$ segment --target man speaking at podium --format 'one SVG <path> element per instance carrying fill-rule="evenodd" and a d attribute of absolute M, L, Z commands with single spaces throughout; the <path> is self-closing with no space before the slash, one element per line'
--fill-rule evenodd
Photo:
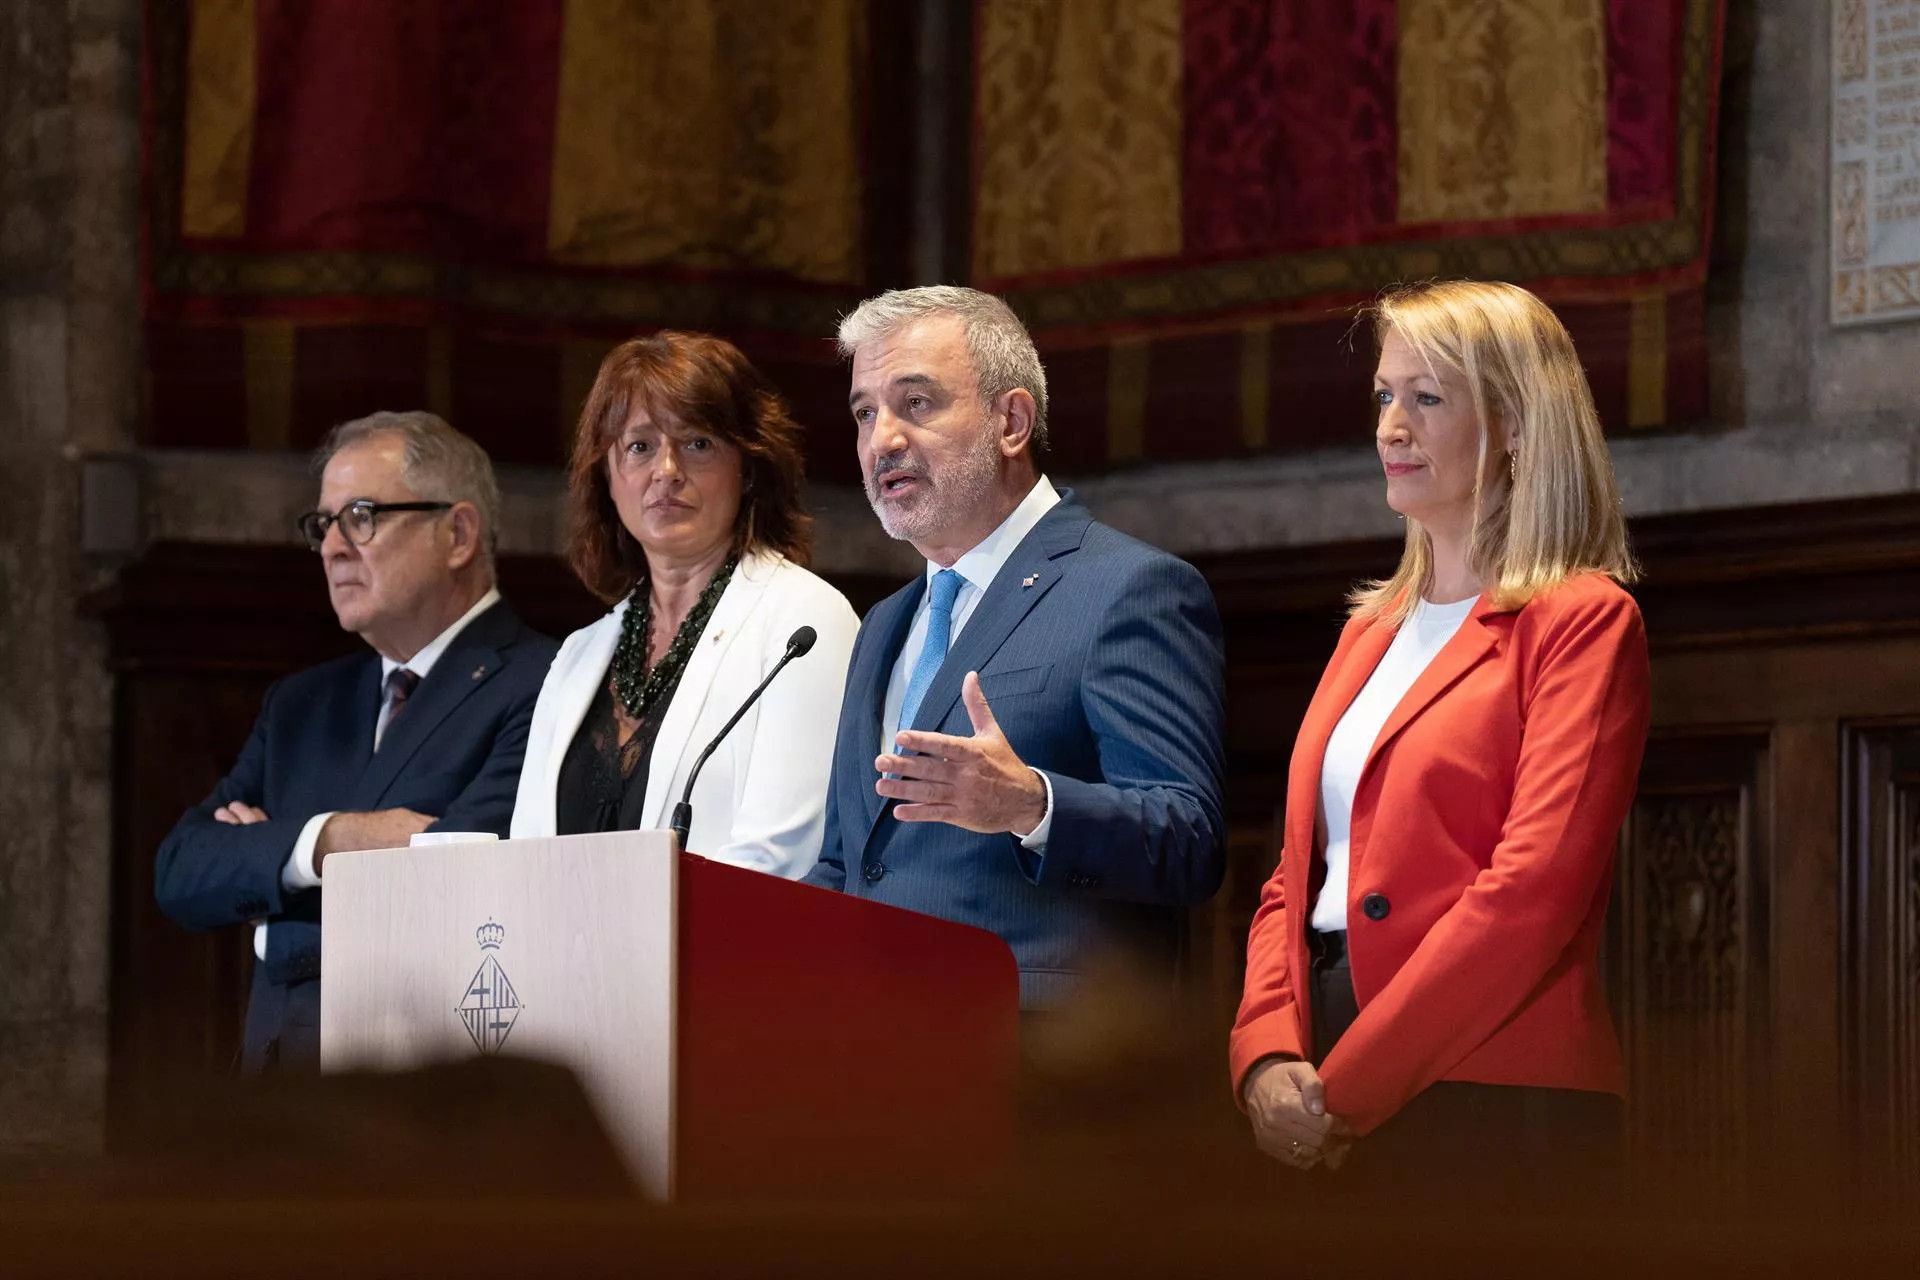
<path fill-rule="evenodd" d="M 888 535 L 911 543 L 928 561 L 924 573 L 869 612 L 857 637 L 839 724 L 821 856 L 808 882 L 995 931 L 1010 945 L 1019 965 L 1022 1010 L 1055 1009 L 1083 987 L 1092 969 L 1118 958 L 1156 981 L 1172 977 L 1187 907 L 1210 898 L 1223 878 L 1222 632 L 1210 590 L 1192 566 L 1105 527 L 1042 475 L 1035 455 L 1045 447 L 1047 398 L 1043 368 L 1024 326 L 1001 300 L 970 289 L 934 287 L 880 294 L 842 321 L 838 342 L 852 363 L 850 403 L 868 498 Z"/>
<path fill-rule="evenodd" d="M 241 1056 L 244 1069 L 318 1070 L 321 889 L 326 857 L 335 852 L 404 846 L 423 829 L 507 833 L 534 703 L 557 646 L 524 626 L 494 586 L 493 554 L 499 498 L 490 462 L 479 446 L 430 413 L 381 413 L 337 427 L 323 446 L 319 509 L 301 518 L 299 528 L 322 560 L 332 605 L 342 628 L 359 635 L 373 650 L 286 677 L 271 688 L 238 762 L 204 802 L 183 815 L 157 854 L 156 896 L 165 913 L 190 930 L 253 922 L 256 959 Z"/>

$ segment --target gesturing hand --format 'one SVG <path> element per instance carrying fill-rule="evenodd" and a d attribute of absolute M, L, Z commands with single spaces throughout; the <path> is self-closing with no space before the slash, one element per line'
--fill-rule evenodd
<path fill-rule="evenodd" d="M 1257 1145 L 1261 1150 L 1295 1168 L 1307 1169 L 1322 1162 L 1335 1169 L 1343 1162 L 1353 1139 L 1349 1126 L 1326 1110 L 1324 1086 L 1314 1067 L 1305 1061 L 1274 1060 L 1255 1068 L 1243 1092 Z"/>
<path fill-rule="evenodd" d="M 215 820 L 228 825 L 249 825 L 269 821 L 269 816 L 264 810 L 236 800 L 216 809 L 213 815 Z"/>
<path fill-rule="evenodd" d="M 962 698 L 973 727 L 973 736 L 963 737 L 907 730 L 895 736 L 902 754 L 881 754 L 874 765 L 882 775 L 875 783 L 877 794 L 900 801 L 893 815 L 904 822 L 941 821 L 976 832 L 1030 834 L 1046 814 L 1047 784 L 1015 754 L 982 693 L 977 672 L 969 672 L 963 680 Z"/>

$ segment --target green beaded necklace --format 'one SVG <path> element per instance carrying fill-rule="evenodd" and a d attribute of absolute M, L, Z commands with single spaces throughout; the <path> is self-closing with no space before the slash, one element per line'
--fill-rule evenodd
<path fill-rule="evenodd" d="M 629 715 L 637 719 L 683 671 L 737 564 L 737 557 L 731 557 L 717 570 L 684 620 L 660 661 L 647 670 L 647 655 L 650 644 L 652 623 L 649 579 L 641 579 L 632 590 L 612 664 L 614 692 Z"/>

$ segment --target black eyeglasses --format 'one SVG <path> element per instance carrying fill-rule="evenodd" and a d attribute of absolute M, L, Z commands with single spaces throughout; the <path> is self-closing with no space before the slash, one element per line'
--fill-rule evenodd
<path fill-rule="evenodd" d="M 300 516 L 295 524 L 312 550 L 320 550 L 329 527 L 337 522 L 347 540 L 354 545 L 366 545 L 373 539 L 377 530 L 377 517 L 385 513 L 442 511 L 452 509 L 453 503 L 423 501 L 392 503 L 379 503 L 368 500 L 358 500 L 350 503 L 337 513 L 316 510 Z"/>

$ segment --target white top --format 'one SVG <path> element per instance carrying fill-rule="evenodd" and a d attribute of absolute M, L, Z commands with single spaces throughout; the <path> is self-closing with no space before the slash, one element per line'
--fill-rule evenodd
<path fill-rule="evenodd" d="M 925 573 L 929 585 L 918 604 L 905 642 L 892 668 L 884 703 L 881 749 L 892 750 L 909 677 L 927 640 L 932 576 L 949 567 L 963 579 L 952 610 L 949 652 L 958 639 L 976 606 L 1019 544 L 1061 498 L 1044 474 L 997 529 L 947 567 L 928 560 Z M 1051 783 L 1040 773 L 1048 789 L 1047 809 L 1040 825 L 1022 841 L 1030 849 L 1042 848 L 1050 831 L 1052 804 Z"/>
<path fill-rule="evenodd" d="M 1327 830 L 1325 855 L 1326 878 L 1310 913 L 1310 926 L 1320 933 L 1346 930 L 1352 807 L 1360 777 L 1378 737 L 1393 712 L 1422 673 L 1472 613 L 1478 596 L 1439 606 L 1422 599 L 1397 633 L 1381 660 L 1330 735 L 1323 761 L 1320 783 L 1320 804 Z"/>
<path fill-rule="evenodd" d="M 373 745 L 376 752 L 392 712 L 391 697 L 386 682 L 392 671 L 404 666 L 423 681 L 454 639 L 474 620 L 502 600 L 497 587 L 491 587 L 464 614 L 403 664 L 383 656 L 379 691 L 382 702 L 377 715 Z M 289 893 L 320 887 L 322 878 L 313 865 L 319 833 L 335 811 L 314 814 L 303 827 L 281 872 L 281 883 Z M 268 927 L 265 923 L 255 926 L 254 947 L 257 959 L 266 959 Z"/>

